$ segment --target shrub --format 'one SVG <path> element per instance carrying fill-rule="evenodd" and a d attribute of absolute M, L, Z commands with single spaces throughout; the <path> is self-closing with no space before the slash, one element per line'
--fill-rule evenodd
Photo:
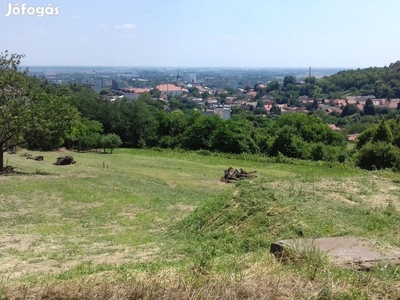
<path fill-rule="evenodd" d="M 320 143 L 315 143 L 317 144 L 312 145 L 311 149 L 310 158 L 315 161 L 320 161 L 324 160 L 325 154 L 325 148 L 324 144 Z"/>
<path fill-rule="evenodd" d="M 377 169 L 392 168 L 399 169 L 400 163 L 400 149 L 393 145 L 385 142 L 381 142 L 373 143 L 369 142 L 360 149 L 358 156 L 358 165 L 362 168 L 370 170 Z"/>

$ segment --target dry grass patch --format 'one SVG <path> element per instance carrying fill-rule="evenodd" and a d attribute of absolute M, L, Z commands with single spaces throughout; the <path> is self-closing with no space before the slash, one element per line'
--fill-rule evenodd
<path fill-rule="evenodd" d="M 395 184 L 391 181 L 382 177 L 373 176 L 369 177 L 362 177 L 342 179 L 332 179 L 330 180 L 325 178 L 311 182 L 301 182 L 288 179 L 281 181 L 274 181 L 268 184 L 278 190 L 290 192 L 291 191 L 300 191 L 305 193 L 323 198 L 323 199 L 337 201 L 351 205 L 366 204 L 372 207 L 376 207 L 385 206 L 391 203 L 400 210 L 400 201 L 399 197 L 400 193 L 400 187 Z"/>

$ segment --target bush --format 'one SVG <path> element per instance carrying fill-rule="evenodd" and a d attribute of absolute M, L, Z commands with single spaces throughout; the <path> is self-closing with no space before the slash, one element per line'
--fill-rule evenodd
<path fill-rule="evenodd" d="M 394 168 L 398 170 L 400 165 L 400 149 L 393 145 L 385 142 L 381 142 L 373 143 L 369 142 L 360 149 L 358 156 L 358 166 L 365 169 L 371 170 L 375 169 Z"/>
<path fill-rule="evenodd" d="M 279 152 L 287 157 L 293 158 L 304 159 L 308 159 L 310 153 L 309 144 L 303 141 L 302 138 L 297 135 L 296 134 L 294 129 L 286 126 L 281 129 L 275 139 L 272 145 L 270 152 L 270 156 L 277 156 Z"/>
<path fill-rule="evenodd" d="M 317 144 L 312 145 L 311 149 L 310 158 L 315 161 L 320 161 L 324 160 L 325 154 L 325 148 L 324 144 L 320 143 L 315 143 Z"/>

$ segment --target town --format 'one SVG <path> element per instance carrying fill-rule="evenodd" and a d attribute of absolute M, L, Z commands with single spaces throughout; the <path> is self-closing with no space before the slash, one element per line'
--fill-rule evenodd
<path fill-rule="evenodd" d="M 316 94 L 314 98 L 312 93 L 301 91 L 308 83 L 315 83 L 322 78 L 326 78 L 342 70 L 333 68 L 305 69 L 296 69 L 292 68 L 282 69 L 195 69 L 151 68 L 96 67 L 29 67 L 31 74 L 44 78 L 51 84 L 66 84 L 81 85 L 93 90 L 105 99 L 112 101 L 125 98 L 135 100 L 143 93 L 149 93 L 153 100 L 161 101 L 167 110 L 184 109 L 190 109 L 201 110 L 203 115 L 218 115 L 225 120 L 230 119 L 233 113 L 252 112 L 257 115 L 277 115 L 291 112 L 308 113 L 312 111 L 321 111 L 327 115 L 342 116 L 344 108 L 349 105 L 361 112 L 364 108 L 368 99 L 372 102 L 373 106 L 379 110 L 385 112 L 398 109 L 400 98 L 380 97 L 373 95 L 360 96 L 348 95 L 341 97 L 331 97 L 327 100 L 323 94 Z M 295 85 L 294 91 L 300 91 L 292 93 L 288 96 L 282 95 L 276 96 L 275 90 L 291 85 Z M 342 129 L 334 124 L 328 124 L 333 130 L 338 131 Z M 353 140 L 358 136 L 349 134 L 349 139 Z"/>

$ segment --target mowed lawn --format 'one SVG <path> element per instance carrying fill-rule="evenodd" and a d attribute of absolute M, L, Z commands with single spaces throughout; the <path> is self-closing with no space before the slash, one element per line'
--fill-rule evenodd
<path fill-rule="evenodd" d="M 55 152 L 29 152 L 34 155 L 45 155 L 45 161 L 36 161 L 27 159 L 17 154 L 5 156 L 7 162 L 25 174 L 0 177 L 0 222 L 1 226 L 0 243 L 0 275 L 11 278 L 40 273 L 46 274 L 59 272 L 86 261 L 97 263 L 131 263 L 148 261 L 162 255 L 161 250 L 168 238 L 165 234 L 166 228 L 186 215 L 201 203 L 232 187 L 220 183 L 219 179 L 226 165 L 208 164 L 166 157 L 154 156 L 152 152 L 145 152 L 145 155 L 135 155 L 134 151 L 119 150 L 114 154 Z M 53 164 L 59 155 L 73 155 L 77 163 L 69 166 L 57 166 Z"/>
<path fill-rule="evenodd" d="M 316 209 L 315 214 L 322 213 L 332 203 L 338 203 L 338 207 L 352 209 L 371 207 L 371 211 L 391 205 L 395 211 L 400 205 L 400 175 L 392 172 L 375 172 L 318 166 L 276 164 L 201 155 L 191 152 L 118 149 L 112 154 L 103 154 L 99 152 L 80 153 L 67 151 L 47 152 L 29 152 L 34 155 L 45 155 L 45 161 L 35 161 L 20 156 L 24 151 L 14 154 L 5 154 L 5 162 L 17 168 L 18 174 L 0 176 L 0 277 L 4 286 L 14 283 L 44 283 L 49 281 L 82 278 L 88 275 L 116 272 L 123 278 L 129 269 L 150 272 L 182 266 L 200 257 L 187 257 L 191 251 L 181 251 L 186 248 L 195 247 L 194 253 L 201 253 L 203 247 L 195 241 L 189 246 L 182 245 L 196 235 L 184 237 L 171 233 L 171 227 L 176 232 L 176 225 L 198 207 L 219 197 L 234 197 L 241 186 L 219 182 L 224 170 L 230 166 L 256 172 L 260 178 L 253 179 L 255 185 L 261 179 L 269 198 L 273 192 L 278 197 L 293 199 L 297 197 L 306 204 L 320 201 L 321 206 Z M 393 246 L 400 246 L 399 234 L 377 230 L 373 237 Z M 69 166 L 57 166 L 53 164 L 60 155 L 73 155 L 77 163 Z M 229 260 L 239 262 L 243 260 L 244 272 L 249 272 L 250 265 L 257 266 L 257 258 L 251 263 L 246 261 L 246 257 L 225 258 L 230 269 Z M 308 227 L 309 232 L 334 232 L 329 228 L 319 228 L 318 224 L 313 228 Z M 343 217 L 343 228 L 335 229 L 335 234 L 345 234 L 347 218 Z M 264 197 L 262 187 L 254 195 L 247 191 L 251 197 Z M 273 258 L 268 257 L 268 266 L 272 271 Z M 296 224 L 308 221 L 299 219 Z M 282 213 L 286 211 L 284 207 L 279 209 Z M 351 233 L 358 232 L 353 228 Z M 269 252 L 266 246 L 265 253 Z"/>

